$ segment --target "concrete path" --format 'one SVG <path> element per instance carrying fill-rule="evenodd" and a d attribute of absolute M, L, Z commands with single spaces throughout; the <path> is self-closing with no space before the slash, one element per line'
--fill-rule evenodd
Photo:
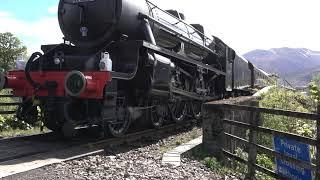
<path fill-rule="evenodd" d="M 180 166 L 181 162 L 181 154 L 182 154 L 188 151 L 201 144 L 202 142 L 202 136 L 201 136 L 198 138 L 193 140 L 188 142 L 188 143 L 183 144 L 168 152 L 163 154 L 162 163 L 163 164 L 171 164 L 176 166 Z"/>

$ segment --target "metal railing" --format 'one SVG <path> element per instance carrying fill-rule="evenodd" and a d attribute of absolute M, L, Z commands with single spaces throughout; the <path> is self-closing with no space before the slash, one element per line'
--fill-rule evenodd
<path fill-rule="evenodd" d="M 222 161 L 224 161 L 228 158 L 232 159 L 247 165 L 247 170 L 246 179 L 251 179 L 255 177 L 257 170 L 270 176 L 275 178 L 288 179 L 276 171 L 257 164 L 257 156 L 259 152 L 265 154 L 269 157 L 273 157 L 290 163 L 298 167 L 312 170 L 315 174 L 315 179 L 320 179 L 320 114 L 306 113 L 291 111 L 276 109 L 261 108 L 257 107 L 241 105 L 225 104 L 214 103 L 212 104 L 206 104 L 205 107 L 207 114 L 208 121 L 213 121 L 212 124 L 211 137 L 206 138 L 213 142 L 209 145 L 218 144 L 226 141 L 226 139 L 244 144 L 247 148 L 248 158 L 246 159 L 239 156 L 231 150 L 228 150 L 221 146 L 219 147 L 212 147 L 211 151 L 215 152 L 209 152 Z M 314 163 L 303 161 L 278 152 L 272 148 L 259 144 L 258 143 L 258 138 L 260 134 L 275 136 L 288 139 L 307 144 L 315 148 L 317 153 L 315 157 Z M 316 121 L 316 138 L 310 138 L 265 127 L 261 125 L 261 113 L 272 115 L 295 118 L 303 119 L 307 121 Z M 239 137 L 239 136 L 226 131 L 226 126 L 245 129 L 247 133 L 247 137 Z M 241 113 L 245 112 L 248 114 L 246 122 L 240 121 L 237 117 L 229 118 L 232 113 Z M 258 105 L 257 101 L 254 105 Z"/>
<path fill-rule="evenodd" d="M 21 104 L 20 99 L 16 97 L 10 93 L 6 93 L 8 94 L 1 94 L 0 97 L 0 115 L 12 115 L 16 113 L 16 110 L 12 110 L 15 109 Z M 15 108 L 7 108 L 9 107 L 17 107 Z M 8 101 L 9 99 L 9 102 L 5 102 L 3 101 Z"/>
<path fill-rule="evenodd" d="M 205 34 L 183 20 L 178 18 L 166 11 L 160 8 L 159 7 L 148 0 L 146 0 L 147 3 L 149 7 L 150 14 L 153 14 L 154 17 L 151 16 L 146 14 L 140 14 L 139 16 L 143 18 L 147 19 L 153 23 L 155 23 L 168 31 L 172 33 L 181 40 L 187 43 L 189 43 L 200 47 L 205 50 L 214 54 L 216 52 L 209 48 L 209 46 L 215 44 L 215 43 L 214 39 L 207 36 Z M 161 16 L 156 16 L 155 10 L 160 12 L 164 15 L 168 16 L 175 20 L 174 24 L 169 22 L 165 19 L 161 18 Z M 181 28 L 177 25 L 181 23 L 183 26 L 187 29 Z M 193 31 L 191 33 L 189 29 Z"/>
<path fill-rule="evenodd" d="M 279 78 L 277 81 L 277 85 L 278 87 L 282 87 L 289 90 L 296 90 L 296 88 L 290 83 L 285 79 L 283 78 Z"/>

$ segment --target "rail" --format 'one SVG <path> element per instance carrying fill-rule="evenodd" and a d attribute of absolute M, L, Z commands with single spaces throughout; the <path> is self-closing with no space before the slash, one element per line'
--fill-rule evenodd
<path fill-rule="evenodd" d="M 275 178 L 286 179 L 290 178 L 285 177 L 275 170 L 267 168 L 257 164 L 257 156 L 259 152 L 265 154 L 269 157 L 273 157 L 288 162 L 296 167 L 307 169 L 310 169 L 315 175 L 315 179 L 320 179 L 320 114 L 306 113 L 276 109 L 253 107 L 258 105 L 258 102 L 254 100 L 249 106 L 245 105 L 241 105 L 227 104 L 223 102 L 213 103 L 205 105 L 206 119 L 205 121 L 211 122 L 213 126 L 209 128 L 210 134 L 208 137 L 204 137 L 204 144 L 207 138 L 208 139 L 210 148 L 207 148 L 210 154 L 215 155 L 219 161 L 226 162 L 227 158 L 234 160 L 247 165 L 247 170 L 246 179 L 252 179 L 256 176 L 256 170 Z M 272 115 L 279 115 L 285 117 L 289 117 L 305 119 L 307 121 L 316 121 L 317 135 L 315 139 L 294 134 L 280 131 L 261 126 L 261 113 Z M 258 144 L 258 138 L 261 133 L 288 139 L 303 143 L 315 148 L 316 155 L 316 159 L 310 163 L 308 162 L 291 157 L 287 154 L 278 153 L 275 149 Z M 224 146 L 220 145 L 225 143 L 226 139 L 244 145 L 248 154 L 248 159 L 243 158 L 232 152 Z M 248 133 L 246 137 L 241 137 L 227 131 L 226 127 L 231 127 L 236 129 L 243 128 L 247 134 Z M 247 116 L 244 118 L 246 122 L 240 120 L 241 113 L 247 113 Z M 211 147 L 214 145 L 219 145 L 217 146 Z M 203 131 L 209 131 L 207 129 Z"/>

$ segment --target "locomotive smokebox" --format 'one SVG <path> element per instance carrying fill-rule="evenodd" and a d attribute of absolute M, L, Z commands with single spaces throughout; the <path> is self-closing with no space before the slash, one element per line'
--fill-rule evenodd
<path fill-rule="evenodd" d="M 126 34 L 131 39 L 135 39 L 137 35 L 137 32 L 141 22 L 138 18 L 139 13 L 149 14 L 149 12 L 147 4 L 145 0 L 70 0 L 60 0 L 58 13 L 59 25 L 66 39 L 79 47 L 97 47 L 107 43 L 119 36 L 119 32 L 122 34 Z"/>

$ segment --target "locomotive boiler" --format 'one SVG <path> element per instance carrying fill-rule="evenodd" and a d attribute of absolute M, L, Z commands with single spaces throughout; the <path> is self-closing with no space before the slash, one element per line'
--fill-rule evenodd
<path fill-rule="evenodd" d="M 204 102 L 230 96 L 250 93 L 249 89 L 255 86 L 256 75 L 260 70 L 239 56 L 219 38 L 205 34 L 204 27 L 199 24 L 188 24 L 184 14 L 175 10 L 163 10 L 148 0 L 60 0 L 58 12 L 59 25 L 64 35 L 64 42 L 60 44 L 41 46 L 43 53 L 37 52 L 33 54 L 28 61 L 24 70 L 13 70 L 1 76 L 0 88 L 11 88 L 15 96 L 22 97 L 23 101 L 17 112 L 18 119 L 32 124 L 41 119 L 46 126 L 53 131 L 62 132 L 67 135 L 71 135 L 76 126 L 99 126 L 103 132 L 116 136 L 121 136 L 126 133 L 132 124 L 137 123 L 150 124 L 157 129 L 169 121 L 177 123 L 182 123 L 191 116 L 196 119 L 201 119 L 202 115 L 201 107 Z"/>

